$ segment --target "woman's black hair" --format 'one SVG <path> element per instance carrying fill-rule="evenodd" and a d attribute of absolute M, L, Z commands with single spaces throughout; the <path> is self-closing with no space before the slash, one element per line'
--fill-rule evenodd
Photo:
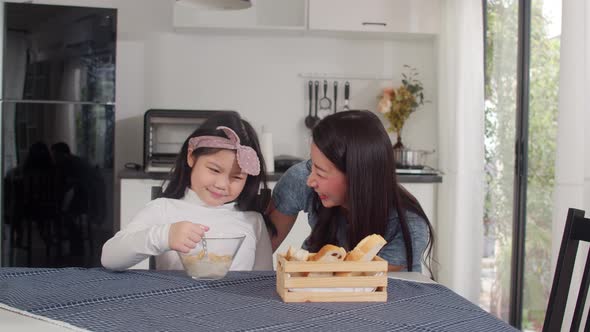
<path fill-rule="evenodd" d="M 318 212 L 318 221 L 311 234 L 309 243 L 311 251 L 316 251 L 324 245 L 330 243 L 338 243 L 336 236 L 338 215 L 345 213 L 348 224 L 348 243 L 351 249 L 365 237 L 374 233 L 385 236 L 392 207 L 397 211 L 406 250 L 407 271 L 412 271 L 414 261 L 411 238 L 405 211 L 412 211 L 422 217 L 427 223 L 429 230 L 429 239 L 427 257 L 430 256 L 433 240 L 433 231 L 427 217 L 417 200 L 406 190 L 398 184 L 395 169 L 395 163 L 391 141 L 381 122 L 376 115 L 368 111 L 349 111 L 332 114 L 323 119 L 312 130 L 313 142 L 318 148 L 347 178 L 347 198 L 348 208 L 346 212 L 340 207 L 325 208 L 315 192 L 313 207 Z"/>
<path fill-rule="evenodd" d="M 192 168 L 187 164 L 188 142 L 192 137 L 203 136 L 216 136 L 227 138 L 223 131 L 216 129 L 219 126 L 225 126 L 234 130 L 240 139 L 240 144 L 246 146 L 253 148 L 256 152 L 260 161 L 260 174 L 256 176 L 248 175 L 246 181 L 244 188 L 236 200 L 237 209 L 241 211 L 255 211 L 263 213 L 267 207 L 270 200 L 270 191 L 267 184 L 265 165 L 257 135 L 253 127 L 236 112 L 228 111 L 220 111 L 210 117 L 185 140 L 176 160 L 175 165 L 170 174 L 168 184 L 163 192 L 162 197 L 168 198 L 179 199 L 183 197 L 187 188 L 190 186 L 190 181 Z M 199 148 L 192 151 L 192 156 L 196 158 L 200 156 L 212 154 L 222 150 L 218 148 Z M 273 227 L 270 231 L 274 231 Z"/>

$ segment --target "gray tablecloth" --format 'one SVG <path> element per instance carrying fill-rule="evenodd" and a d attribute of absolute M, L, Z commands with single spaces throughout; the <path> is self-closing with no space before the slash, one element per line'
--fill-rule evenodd
<path fill-rule="evenodd" d="M 302 331 L 310 330 L 327 331 L 517 331 L 440 284 L 429 284 L 390 279 L 388 289 L 388 301 L 384 303 L 283 303 L 275 290 L 275 277 L 273 272 L 232 272 L 224 279 L 217 281 L 196 281 L 179 272 L 134 271 L 112 272 L 102 269 L 82 269 L 78 268 L 48 269 L 2 268 L 0 272 L 0 303 L 34 314 L 65 322 L 75 326 L 94 331 Z"/>

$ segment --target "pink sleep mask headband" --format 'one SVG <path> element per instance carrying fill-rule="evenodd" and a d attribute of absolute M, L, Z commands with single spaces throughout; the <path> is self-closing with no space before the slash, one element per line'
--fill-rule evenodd
<path fill-rule="evenodd" d="M 236 153 L 238 164 L 244 173 L 255 176 L 260 174 L 260 162 L 256 152 L 252 147 L 241 145 L 238 135 L 230 128 L 223 126 L 215 128 L 223 131 L 228 138 L 225 138 L 217 136 L 199 136 L 191 138 L 188 143 L 189 154 L 198 148 L 208 147 L 211 148 L 218 148 L 236 150 Z"/>

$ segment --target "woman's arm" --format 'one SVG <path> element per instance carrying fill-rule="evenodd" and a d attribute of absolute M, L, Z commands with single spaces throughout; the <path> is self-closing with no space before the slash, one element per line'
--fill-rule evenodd
<path fill-rule="evenodd" d="M 401 271 L 407 271 L 408 269 L 406 258 L 406 250 L 401 229 L 399 225 L 399 221 L 396 217 L 390 221 L 390 228 L 386 237 L 389 242 L 382 249 L 378 255 L 389 262 L 388 271 L 392 272 Z M 409 211 L 406 215 L 412 243 L 412 257 L 413 261 L 412 268 L 412 272 L 422 272 L 422 258 L 428 242 L 429 234 L 428 228 L 425 220 L 421 217 Z"/>
<path fill-rule="evenodd" d="M 400 265 L 393 265 L 389 264 L 388 267 L 388 272 L 397 272 L 405 270 L 407 270 L 406 266 Z"/>
<path fill-rule="evenodd" d="M 273 200 L 271 202 L 268 214 L 272 222 L 276 226 L 277 234 L 271 237 L 272 251 L 274 252 L 280 245 L 287 236 L 294 224 L 297 216 L 293 216 L 284 214 L 275 208 Z"/>
<path fill-rule="evenodd" d="M 272 192 L 272 200 L 266 213 L 277 230 L 277 234 L 271 238 L 273 252 L 277 249 L 291 230 L 300 211 L 307 211 L 306 205 L 310 194 L 313 190 L 306 185 L 306 181 L 310 171 L 307 167 L 307 162 L 303 161 L 289 168 L 279 180 Z"/>

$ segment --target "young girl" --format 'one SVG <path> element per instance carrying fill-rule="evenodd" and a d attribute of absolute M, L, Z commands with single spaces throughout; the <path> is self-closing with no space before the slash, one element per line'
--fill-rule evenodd
<path fill-rule="evenodd" d="M 230 270 L 272 270 L 272 253 L 270 239 L 261 212 L 267 206 L 258 193 L 260 187 L 267 188 L 263 161 L 256 134 L 252 127 L 235 112 L 222 112 L 207 121 L 187 138 L 179 154 L 169 182 L 161 198 L 152 201 L 136 215 L 129 225 L 104 244 L 101 259 L 105 269 L 124 270 L 151 256 L 157 256 L 156 269 L 184 269 L 176 251 L 186 253 L 195 248 L 208 231 L 246 234 L 245 239 L 235 257 Z"/>
<path fill-rule="evenodd" d="M 336 113 L 325 117 L 312 129 L 311 160 L 292 166 L 281 178 L 274 189 L 269 215 L 278 232 L 273 238 L 273 247 L 277 247 L 287 235 L 300 211 L 307 211 L 312 232 L 302 246 L 314 253 L 326 243 L 335 244 L 350 250 L 363 238 L 374 233 L 382 235 L 388 242 L 378 255 L 388 261 L 390 271 L 407 270 L 421 272 L 421 256 L 433 243 L 432 227 L 416 199 L 398 184 L 395 173 L 395 164 L 391 142 L 381 122 L 373 113 L 366 111 L 349 111 Z"/>

